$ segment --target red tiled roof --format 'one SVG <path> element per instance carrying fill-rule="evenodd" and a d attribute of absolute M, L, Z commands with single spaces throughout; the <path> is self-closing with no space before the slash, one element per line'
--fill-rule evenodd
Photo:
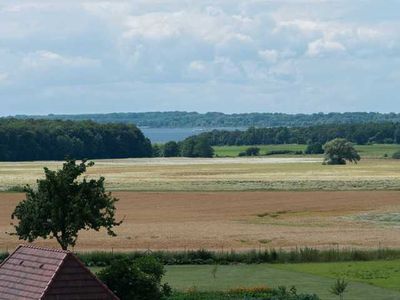
<path fill-rule="evenodd" d="M 119 299 L 84 266 L 75 255 L 68 251 L 43 248 L 31 246 L 19 246 L 0 266 L 0 299 L 41 299 L 45 300 L 52 299 L 64 300 L 69 299 L 90 299 L 94 300 L 101 299 Z"/>

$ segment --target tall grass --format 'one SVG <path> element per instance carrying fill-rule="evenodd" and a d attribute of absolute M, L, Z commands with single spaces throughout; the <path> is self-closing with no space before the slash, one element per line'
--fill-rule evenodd
<path fill-rule="evenodd" d="M 367 261 L 378 260 L 387 260 L 400 259 L 400 249 L 379 248 L 370 250 L 348 249 L 342 249 L 334 248 L 325 250 L 321 250 L 310 248 L 302 248 L 290 250 L 275 249 L 263 250 L 256 250 L 244 252 L 229 251 L 229 252 L 201 250 L 193 251 L 165 251 L 143 252 L 137 251 L 124 253 L 120 252 L 116 253 L 110 252 L 95 252 L 77 253 L 81 260 L 88 266 L 107 266 L 113 259 L 125 257 L 130 259 L 134 259 L 142 256 L 151 254 L 167 265 L 191 265 L 214 264 L 225 265 L 241 263 L 244 264 L 276 263 L 298 263 L 321 262 Z"/>

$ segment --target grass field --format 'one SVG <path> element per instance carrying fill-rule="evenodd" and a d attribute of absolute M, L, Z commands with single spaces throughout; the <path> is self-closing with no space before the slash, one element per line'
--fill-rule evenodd
<path fill-rule="evenodd" d="M 333 278 L 347 278 L 347 279 L 371 284 L 380 287 L 396 290 L 400 292 L 400 260 L 395 260 L 393 261 L 378 261 L 362 262 L 340 263 L 323 263 L 301 264 L 294 264 L 276 265 L 279 269 L 298 272 Z"/>
<path fill-rule="evenodd" d="M 357 145 L 355 146 L 357 150 L 362 158 L 384 158 L 386 153 L 387 157 L 391 157 L 393 153 L 400 150 L 400 145 L 392 144 L 375 144 L 373 145 Z M 221 157 L 236 157 L 241 152 L 245 151 L 249 146 L 217 146 L 212 148 L 214 148 L 216 156 Z M 286 150 L 293 151 L 303 151 L 306 149 L 306 145 L 290 144 L 288 145 L 257 145 L 260 149 L 260 154 L 264 154 L 268 151 Z"/>
<path fill-rule="evenodd" d="M 117 204 L 117 219 L 124 218 L 123 224 L 116 229 L 118 236 L 111 239 L 105 232 L 85 231 L 80 235 L 75 251 L 84 250 L 129 251 L 137 249 L 161 249 L 165 250 L 210 249 L 221 251 L 275 248 L 316 247 L 320 248 L 347 247 L 363 248 L 392 247 L 400 248 L 400 227 L 398 221 L 387 222 L 386 218 L 365 218 L 364 216 L 390 215 L 400 210 L 400 192 L 354 192 L 240 192 L 158 192 L 116 192 L 115 196 L 121 199 Z M 23 198 L 23 194 L 9 193 L 0 193 L 0 250 L 10 250 L 20 243 L 15 236 L 5 234 L 12 231 L 10 216 L 17 203 Z M 39 245 L 48 246 L 56 246 L 55 241 L 38 241 Z"/>
<path fill-rule="evenodd" d="M 400 190 L 400 160 L 382 159 L 364 159 L 358 165 L 335 166 L 323 166 L 320 158 L 307 158 L 257 157 L 255 158 L 221 158 L 201 159 L 183 158 L 102 160 L 96 161 L 96 166 L 89 170 L 89 175 L 94 177 L 105 176 L 107 188 L 116 191 L 236 191 L 261 190 L 290 190 L 297 191 L 320 190 Z M 0 163 L 0 190 L 6 190 L 27 184 L 35 184 L 36 179 L 43 176 L 43 167 L 47 166 L 52 169 L 60 168 L 61 162 L 25 162 L 23 163 Z"/>
<path fill-rule="evenodd" d="M 276 265 L 270 265 L 266 264 L 256 265 L 248 265 L 218 266 L 215 280 L 211 273 L 214 266 L 167 266 L 167 271 L 165 279 L 173 288 L 180 290 L 185 290 L 194 287 L 200 291 L 216 291 L 239 287 L 261 286 L 264 285 L 275 287 L 282 285 L 290 286 L 295 285 L 299 291 L 304 292 L 315 293 L 325 300 L 335 300 L 339 298 L 330 294 L 329 290 L 333 283 L 336 277 L 331 277 L 331 273 L 324 270 L 336 270 L 336 273 L 340 273 L 339 264 L 324 263 L 326 264 Z M 388 272 L 387 268 L 391 263 L 393 266 L 392 270 L 399 270 L 400 266 L 397 260 L 392 262 L 372 262 L 370 263 L 344 264 L 344 269 L 349 274 L 355 274 L 364 273 L 369 271 L 375 274 L 390 274 L 380 281 L 364 281 L 369 283 L 358 282 L 360 278 L 348 277 L 351 281 L 349 285 L 349 290 L 344 299 L 355 300 L 396 300 L 400 299 L 400 291 L 399 293 L 400 280 L 399 275 L 395 272 Z M 321 270 L 321 272 L 309 272 L 314 269 Z"/>

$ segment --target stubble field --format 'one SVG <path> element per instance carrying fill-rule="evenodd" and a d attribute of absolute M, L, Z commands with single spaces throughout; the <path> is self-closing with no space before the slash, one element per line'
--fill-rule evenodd
<path fill-rule="evenodd" d="M 232 249 L 240 250 L 279 247 L 288 248 L 309 246 L 322 248 L 339 247 L 373 248 L 380 247 L 400 247 L 400 218 L 397 213 L 400 209 L 400 192 L 392 191 L 363 192 L 359 191 L 343 192 L 273 192 L 261 191 L 259 192 L 131 192 L 114 192 L 115 196 L 121 199 L 117 206 L 119 219 L 124 218 L 124 223 L 117 230 L 118 237 L 110 238 L 103 232 L 82 232 L 75 250 L 106 250 L 163 249 L 170 250 L 203 248 L 228 251 Z M 15 237 L 5 234 L 12 231 L 10 215 L 17 202 L 23 198 L 23 194 L 11 193 L 0 193 L 0 249 L 11 249 L 21 242 Z M 52 241 L 38 241 L 42 245 L 56 244 Z"/>
<path fill-rule="evenodd" d="M 358 165 L 336 166 L 322 166 L 322 158 L 294 157 L 283 158 L 279 157 L 258 157 L 256 158 L 220 158 L 202 159 L 180 158 L 139 159 L 103 160 L 96 161 L 95 167 L 91 168 L 88 174 L 93 177 L 105 176 L 107 188 L 114 191 L 188 191 L 192 192 L 207 191 L 252 191 L 256 190 L 281 191 L 295 191 L 326 190 L 330 191 L 345 190 L 400 190 L 400 160 L 382 159 L 364 159 Z M 34 162 L 14 163 L 0 163 L 0 191 L 15 190 L 26 184 L 35 184 L 36 179 L 43 176 L 43 167 L 47 166 L 52 169 L 59 168 L 61 164 L 57 162 Z"/>

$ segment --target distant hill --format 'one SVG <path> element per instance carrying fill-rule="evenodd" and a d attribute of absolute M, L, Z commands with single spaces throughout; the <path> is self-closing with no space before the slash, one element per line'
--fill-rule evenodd
<path fill-rule="evenodd" d="M 400 113 L 375 113 L 357 112 L 335 113 L 295 114 L 273 113 L 253 113 L 227 114 L 215 112 L 204 113 L 171 111 L 172 112 L 159 112 L 125 113 L 93 114 L 65 115 L 57 115 L 35 116 L 19 115 L 15 118 L 27 119 L 26 118 L 42 119 L 77 120 L 90 120 L 101 123 L 122 123 L 135 124 L 140 127 L 171 128 L 199 127 L 204 128 L 231 127 L 277 127 L 281 126 L 296 127 L 302 127 L 314 125 L 339 124 L 355 124 L 375 122 L 400 122 Z"/>

